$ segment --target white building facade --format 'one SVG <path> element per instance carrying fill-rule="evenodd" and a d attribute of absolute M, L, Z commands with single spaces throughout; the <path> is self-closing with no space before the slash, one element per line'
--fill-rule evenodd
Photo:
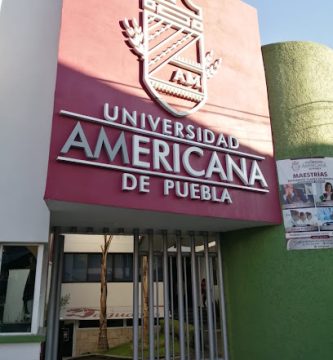
<path fill-rule="evenodd" d="M 152 268 L 150 291 L 158 299 L 149 319 L 149 329 L 154 332 L 156 318 L 170 318 L 164 302 L 174 300 L 180 325 L 180 358 L 185 359 L 185 318 L 190 302 L 194 314 L 206 307 L 206 289 L 201 278 L 207 279 L 207 342 L 203 335 L 201 349 L 209 342 L 209 357 L 228 360 L 221 253 L 218 240 L 220 232 L 276 224 L 280 221 L 276 175 L 265 79 L 255 10 L 238 0 L 215 2 L 199 1 L 207 16 L 203 18 L 201 9 L 188 0 L 144 0 L 141 10 L 134 2 L 91 0 L 86 2 L 74 0 L 3 0 L 0 9 L 0 139 L 1 191 L 0 214 L 0 360 L 22 359 L 35 360 L 43 358 L 45 339 L 48 359 L 56 359 L 58 343 L 50 335 L 58 336 L 59 320 L 73 324 L 77 332 L 84 307 L 97 311 L 83 320 L 95 320 L 98 313 L 98 281 L 86 285 L 87 277 L 73 280 L 74 262 L 80 252 L 93 261 L 89 254 L 97 254 L 96 243 L 91 243 L 91 237 L 109 233 L 134 235 L 134 245 L 123 240 L 114 244 L 111 253 L 139 253 L 136 243 L 144 233 L 146 242 L 141 252 L 155 263 L 155 257 L 165 257 L 164 270 L 172 263 L 168 276 L 158 279 L 154 289 Z M 177 56 L 167 65 L 180 67 L 169 80 L 149 78 L 146 70 L 132 53 L 165 32 L 172 28 L 171 38 L 182 35 L 174 47 L 167 47 L 148 64 L 157 62 L 185 41 L 196 42 L 197 50 L 185 56 L 198 57 L 189 61 Z M 139 308 L 141 297 L 138 258 L 134 258 L 131 282 L 116 281 L 109 286 L 114 294 L 109 301 L 109 309 L 122 314 L 113 318 L 133 321 L 134 349 L 138 350 Z M 142 28 L 126 24 L 125 16 L 138 16 L 139 10 L 144 12 L 145 26 L 151 24 L 148 11 L 156 11 L 155 33 L 151 34 L 144 28 L 147 43 L 130 42 L 134 29 L 140 39 Z M 226 22 L 231 18 L 228 32 L 213 26 L 219 21 L 219 12 Z M 173 279 L 175 293 L 164 297 L 165 288 Z M 67 301 L 63 308 L 59 308 L 60 292 Z M 220 71 L 220 55 L 225 63 L 225 71 Z M 217 47 L 218 57 L 213 59 L 212 46 Z M 156 31 L 165 19 L 171 23 Z M 154 350 L 154 337 L 150 341 L 150 352 Z M 203 23 L 208 30 L 203 41 Z M 239 22 L 245 22 L 245 31 L 238 26 Z M 196 285 L 192 300 L 191 283 Z M 162 46 L 157 44 L 144 55 Z M 219 44 L 222 36 L 226 51 Z M 96 267 L 90 266 L 92 279 Z M 179 286 L 175 278 L 185 280 Z M 105 128 L 112 139 L 108 142 Z M 158 233 L 153 245 L 153 232 Z M 169 102 L 179 109 L 173 111 Z M 200 240 L 194 245 L 196 235 Z M 212 144 L 212 136 L 218 144 Z"/>
<path fill-rule="evenodd" d="M 41 348 L 45 333 L 45 299 L 49 233 L 50 213 L 43 199 L 45 188 L 53 108 L 61 11 L 62 1 L 28 1 L 2 1 L 0 12 L 0 45 L 1 57 L 0 76 L 1 80 L 0 93 L 0 114 L 1 122 L 0 141 L 1 152 L 0 159 L 2 175 L 0 181 L 1 195 L 0 214 L 1 212 L 0 259 L 2 266 L 2 284 L 0 306 L 1 319 L 0 324 L 0 358 L 4 360 L 18 358 L 31 359 L 39 359 Z M 30 271 L 33 285 L 33 290 L 27 288 L 25 301 L 21 298 Z M 26 301 L 27 310 L 23 310 Z M 4 263 L 8 265 L 9 271 Z"/>

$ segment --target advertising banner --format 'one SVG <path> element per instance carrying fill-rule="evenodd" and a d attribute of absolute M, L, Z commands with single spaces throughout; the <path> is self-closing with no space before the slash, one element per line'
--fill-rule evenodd
<path fill-rule="evenodd" d="M 279 184 L 280 201 L 282 208 L 288 250 L 316 249 L 333 248 L 333 158 L 309 158 L 305 159 L 283 160 L 277 161 Z"/>

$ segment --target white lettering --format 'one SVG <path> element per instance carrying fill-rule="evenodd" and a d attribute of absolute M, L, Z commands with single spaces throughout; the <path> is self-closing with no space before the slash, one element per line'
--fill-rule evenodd
<path fill-rule="evenodd" d="M 185 137 L 186 139 L 191 140 L 195 139 L 195 135 L 194 130 L 195 129 L 193 125 L 187 125 L 186 127 L 186 131 L 187 133 Z"/>
<path fill-rule="evenodd" d="M 104 105 L 104 119 L 108 121 L 112 122 L 117 120 L 119 115 L 119 110 L 118 106 L 115 106 L 114 109 L 113 116 L 110 116 L 109 111 L 109 105 L 110 104 L 106 103 Z"/>
<path fill-rule="evenodd" d="M 177 82 L 181 84 L 184 84 L 186 81 L 185 77 L 183 73 L 180 69 L 177 69 L 177 70 L 173 72 L 171 79 L 172 82 Z"/>
<path fill-rule="evenodd" d="M 165 180 L 164 181 L 164 195 L 167 196 L 169 195 L 170 191 L 168 190 L 173 189 L 174 189 L 174 181 L 169 179 Z"/>
<path fill-rule="evenodd" d="M 133 151 L 132 165 L 135 166 L 142 168 L 150 168 L 150 162 L 148 162 L 140 160 L 140 155 L 148 155 L 150 154 L 150 150 L 151 149 L 142 147 L 142 144 L 146 144 L 150 143 L 150 139 L 147 137 L 137 135 L 133 135 L 132 140 L 132 153 Z"/>
<path fill-rule="evenodd" d="M 105 149 L 109 158 L 110 162 L 113 162 L 115 157 L 119 151 L 120 149 L 121 151 L 123 163 L 128 164 L 130 163 L 125 139 L 125 135 L 124 132 L 121 132 L 120 136 L 119 136 L 113 149 L 112 148 L 110 144 L 106 134 L 104 128 L 102 127 L 99 134 L 96 145 L 94 153 L 94 159 L 98 159 L 100 155 L 103 145 Z"/>
<path fill-rule="evenodd" d="M 141 113 L 140 120 L 140 126 L 143 130 L 144 129 L 146 128 L 146 118 L 145 113 Z"/>
<path fill-rule="evenodd" d="M 238 139 L 232 136 L 229 136 L 228 139 L 229 146 L 231 149 L 235 149 L 239 148 L 239 143 Z"/>
<path fill-rule="evenodd" d="M 192 153 L 196 154 L 201 157 L 202 157 L 204 153 L 203 150 L 197 147 L 189 147 L 184 151 L 182 160 L 183 164 L 184 167 L 188 174 L 189 174 L 195 177 L 199 177 L 204 176 L 205 172 L 204 170 L 199 171 L 194 169 L 191 165 L 189 159 L 189 158 Z"/>
<path fill-rule="evenodd" d="M 130 112 L 124 106 L 120 111 L 118 106 L 114 106 L 112 110 L 112 114 L 110 114 L 110 105 L 105 102 L 103 111 L 105 121 L 112 122 L 118 121 L 122 124 L 139 128 L 154 132 L 158 131 L 161 122 L 162 122 L 161 129 L 162 134 L 191 140 L 201 143 L 211 144 L 220 147 L 234 149 L 238 149 L 240 145 L 238 139 L 232 136 L 230 136 L 226 139 L 223 133 L 215 134 L 211 129 L 203 129 L 192 124 L 185 125 L 180 122 L 173 122 L 169 119 L 157 117 L 156 118 L 152 115 L 143 113 L 139 114 L 135 111 Z M 199 77 L 195 78 L 188 72 L 184 73 L 180 68 L 174 72 L 172 79 L 186 86 L 193 86 L 193 84 L 198 82 Z"/>
<path fill-rule="evenodd" d="M 205 176 L 206 178 L 210 178 L 212 175 L 214 173 L 219 174 L 218 175 L 222 181 L 228 180 L 227 179 L 226 175 L 219 158 L 216 152 L 214 151 L 211 156 L 207 171 Z"/>
<path fill-rule="evenodd" d="M 171 120 L 167 119 L 164 119 L 162 123 L 162 133 L 165 135 L 172 135 L 172 124 Z"/>
<path fill-rule="evenodd" d="M 228 147 L 228 144 L 223 134 L 219 134 L 216 144 L 216 146 Z"/>
<path fill-rule="evenodd" d="M 170 151 L 169 145 L 164 141 L 155 139 L 153 142 L 153 153 L 152 151 L 153 157 L 153 169 L 158 170 L 162 167 L 159 165 L 162 165 L 165 170 L 171 172 L 173 170 L 166 158 L 169 155 Z"/>
<path fill-rule="evenodd" d="M 246 185 L 248 185 L 247 168 L 246 163 L 246 159 L 241 157 L 240 162 L 240 168 L 232 158 L 231 156 L 227 154 L 226 157 L 226 170 L 228 175 L 227 176 L 228 180 L 232 182 L 234 178 L 233 173 L 237 174 L 241 181 Z"/>
<path fill-rule="evenodd" d="M 207 200 L 211 200 L 211 198 L 210 187 L 207 185 L 202 185 L 201 188 L 201 199 L 207 201 Z"/>
<path fill-rule="evenodd" d="M 176 69 L 178 70 L 174 71 L 171 77 L 171 81 L 173 82 L 177 82 L 179 84 L 196 89 L 200 89 L 201 87 L 201 79 L 200 75 L 194 74 L 189 71 L 184 72 L 180 69 Z"/>
<path fill-rule="evenodd" d="M 188 197 L 189 192 L 188 183 L 182 183 L 178 181 L 176 181 L 175 186 L 175 190 L 176 196 L 184 198 Z M 181 190 L 181 185 L 183 185 L 182 187 L 183 193 Z"/>
<path fill-rule="evenodd" d="M 174 173 L 180 173 L 180 145 L 178 144 L 173 144 L 173 169 Z"/>
<path fill-rule="evenodd" d="M 148 114 L 148 122 L 150 126 L 152 131 L 157 131 L 158 125 L 160 121 L 160 117 L 158 117 L 155 119 L 151 116 L 153 115 Z"/>
<path fill-rule="evenodd" d="M 147 176 L 140 176 L 139 179 L 139 192 L 148 193 L 150 192 L 149 188 L 150 184 L 150 178 Z"/>
<path fill-rule="evenodd" d="M 184 136 L 183 132 L 184 126 L 183 124 L 179 122 L 175 122 L 174 125 L 174 136 L 182 138 L 184 138 Z"/>
<path fill-rule="evenodd" d="M 204 129 L 203 132 L 203 142 L 209 144 L 213 144 L 215 141 L 215 136 L 214 132 L 208 129 Z"/>
<path fill-rule="evenodd" d="M 132 126 L 136 127 L 137 125 L 137 112 L 135 111 L 132 112 L 132 116 L 126 109 L 127 108 L 123 108 L 122 111 L 122 124 L 127 124 L 128 121 Z"/>
<path fill-rule="evenodd" d="M 249 185 L 252 186 L 255 184 L 255 181 L 259 181 L 262 187 L 267 188 L 268 186 L 268 185 L 261 171 L 257 162 L 257 161 L 254 160 L 252 164 L 251 171 L 250 169 Z"/>
<path fill-rule="evenodd" d="M 180 198 L 189 198 L 193 200 L 211 201 L 212 202 L 231 204 L 232 202 L 231 196 L 226 188 L 219 190 L 214 186 L 207 185 L 188 182 L 178 181 L 174 181 L 169 179 L 164 181 L 164 195 L 169 196 L 174 189 L 174 195 Z"/>
<path fill-rule="evenodd" d="M 75 148 L 83 149 L 87 158 L 93 158 L 93 155 L 88 143 L 87 139 L 81 126 L 80 122 L 78 122 L 67 140 L 60 152 L 65 155 L 72 147 Z"/>
<path fill-rule="evenodd" d="M 224 189 L 221 196 L 221 202 L 227 202 L 228 204 L 232 204 L 232 200 L 228 190 L 226 189 Z"/>
<path fill-rule="evenodd" d="M 191 199 L 200 199 L 200 185 L 195 183 L 190 183 L 190 193 Z"/>
<path fill-rule="evenodd" d="M 147 176 L 139 176 L 138 179 L 135 175 L 128 173 L 123 173 L 122 178 L 122 190 L 125 191 L 132 191 L 136 189 L 139 183 L 139 192 L 148 193 L 150 192 L 149 188 L 150 184 L 150 178 Z"/>
<path fill-rule="evenodd" d="M 122 178 L 122 190 L 125 191 L 130 191 L 134 190 L 137 186 L 137 180 L 135 176 L 129 173 L 123 173 Z"/>

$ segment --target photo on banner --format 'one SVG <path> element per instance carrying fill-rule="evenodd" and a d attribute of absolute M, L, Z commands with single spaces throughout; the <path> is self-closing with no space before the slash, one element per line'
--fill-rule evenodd
<path fill-rule="evenodd" d="M 277 161 L 277 165 L 279 182 L 279 192 L 288 250 L 322 249 L 327 248 L 333 248 L 333 158 L 307 158 L 305 159 L 290 159 Z"/>

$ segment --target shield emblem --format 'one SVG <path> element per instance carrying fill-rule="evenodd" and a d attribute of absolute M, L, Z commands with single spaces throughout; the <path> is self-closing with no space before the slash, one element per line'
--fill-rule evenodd
<path fill-rule="evenodd" d="M 142 80 L 150 96 L 172 115 L 179 117 L 185 116 L 198 110 L 207 100 L 207 75 L 209 78 L 209 72 L 207 68 L 210 64 L 205 57 L 204 46 L 202 10 L 189 0 L 142 0 L 142 28 L 133 18 L 131 25 L 126 18 L 123 22 L 129 45 L 136 54 L 140 56 L 143 68 L 142 75 Z M 211 69 L 210 73 L 215 72 L 216 64 Z"/>
<path fill-rule="evenodd" d="M 144 43 L 143 66 L 143 81 L 148 92 L 163 108 L 173 115 L 179 117 L 185 116 L 196 111 L 205 103 L 207 96 L 206 86 L 205 59 L 203 44 L 203 22 L 201 9 L 194 6 L 188 1 L 174 0 L 144 0 L 143 5 L 143 27 Z"/>
<path fill-rule="evenodd" d="M 189 0 L 142 0 L 143 18 L 142 28 L 134 18 L 130 23 L 126 18 L 123 22 L 128 44 L 140 58 L 143 64 L 142 79 L 146 89 L 153 99 L 159 103 L 163 108 L 176 117 L 182 117 L 197 111 L 207 100 L 207 79 L 212 78 L 221 64 L 220 57 L 213 62 L 213 51 L 208 52 L 205 56 L 204 46 L 202 9 L 196 6 Z"/>

